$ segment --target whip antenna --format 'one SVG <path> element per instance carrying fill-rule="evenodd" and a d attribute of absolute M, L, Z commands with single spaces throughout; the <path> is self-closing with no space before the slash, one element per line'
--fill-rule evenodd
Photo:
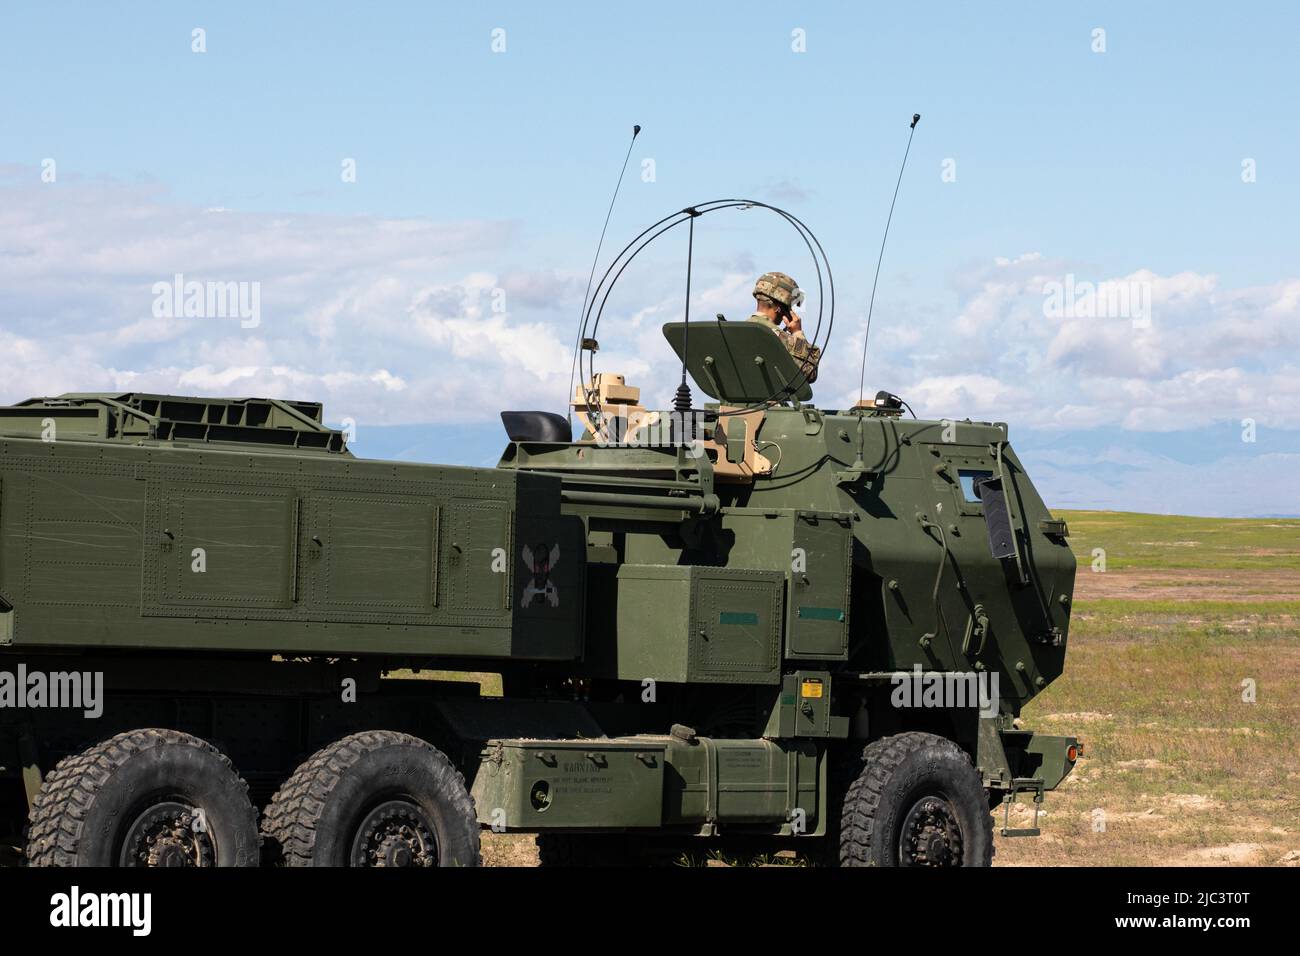
<path fill-rule="evenodd" d="M 608 226 L 621 185 L 634 143 L 641 130 L 641 125 L 634 125 L 633 132 L 606 215 L 593 261 L 584 297 L 583 305 L 578 324 L 579 328 L 574 350 L 568 389 L 564 401 L 566 415 L 571 427 L 572 419 L 571 401 L 574 391 L 574 379 L 583 342 L 582 333 L 590 296 L 592 283 Z"/>
<path fill-rule="evenodd" d="M 697 209 L 691 207 L 682 211 L 689 216 L 688 225 L 688 257 L 686 275 L 686 290 L 684 320 L 683 324 L 681 381 L 674 398 L 674 412 L 679 418 L 674 424 L 681 439 L 689 440 L 693 438 L 693 428 L 686 422 L 691 413 L 692 397 L 687 378 L 688 372 L 688 344 L 691 288 L 692 279 L 694 222 L 701 214 Z"/>
<path fill-rule="evenodd" d="M 859 405 L 862 401 L 865 378 L 865 368 L 869 335 L 874 302 L 885 246 L 892 217 L 915 129 L 921 117 L 917 112 L 912 118 L 908 140 L 886 223 L 873 283 L 864 337 L 863 351 L 860 375 Z"/>

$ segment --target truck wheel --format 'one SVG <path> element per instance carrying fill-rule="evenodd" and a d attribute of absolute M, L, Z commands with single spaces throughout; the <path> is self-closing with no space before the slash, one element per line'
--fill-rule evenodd
<path fill-rule="evenodd" d="M 265 814 L 263 829 L 266 836 L 278 842 L 285 866 L 427 867 L 436 866 L 478 866 L 480 861 L 480 832 L 473 802 L 461 775 L 444 754 L 427 743 L 409 735 L 386 731 L 365 731 L 348 736 L 320 750 L 299 767 L 275 795 Z"/>
<path fill-rule="evenodd" d="M 908 732 L 872 742 L 863 752 L 863 768 L 844 799 L 840 831 L 840 864 L 844 866 L 990 866 L 993 846 L 992 825 L 982 781 L 967 755 L 950 740 L 926 733 Z"/>
<path fill-rule="evenodd" d="M 229 759 L 208 743 L 185 733 L 163 729 L 142 729 L 121 733 L 83 752 L 61 760 L 45 780 L 32 806 L 26 856 L 30 866 L 214 867 L 259 865 L 257 813 L 249 798 L 247 784 L 238 776 Z"/>

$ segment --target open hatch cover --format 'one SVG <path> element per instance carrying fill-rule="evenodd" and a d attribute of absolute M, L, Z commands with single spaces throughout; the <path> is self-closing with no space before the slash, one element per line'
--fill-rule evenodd
<path fill-rule="evenodd" d="M 692 320 L 687 337 L 685 322 L 666 323 L 663 327 L 664 336 L 680 358 L 684 358 L 690 375 L 706 394 L 722 403 L 749 405 L 767 401 L 795 399 L 802 402 L 812 399 L 812 389 L 804 380 L 804 374 L 794 361 L 777 335 L 755 321 Z M 683 342 L 689 348 L 689 355 L 683 356 Z"/>

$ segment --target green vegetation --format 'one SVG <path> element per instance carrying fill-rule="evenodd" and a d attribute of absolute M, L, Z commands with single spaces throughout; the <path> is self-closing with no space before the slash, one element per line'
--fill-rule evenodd
<path fill-rule="evenodd" d="M 1038 840 L 1000 840 L 997 862 L 1082 865 L 1169 864 L 1202 865 L 1300 863 L 1300 775 L 1289 755 L 1300 722 L 1300 520 L 1226 520 L 1129 514 L 1066 512 L 1080 571 L 1065 674 L 1024 711 L 1026 725 L 1049 732 L 1076 733 L 1084 739 L 1087 753 L 1073 776 L 1045 803 L 1044 836 Z M 1091 571 L 1092 548 L 1106 549 L 1106 573 Z"/>
<path fill-rule="evenodd" d="M 1108 569 L 1235 569 L 1300 570 L 1300 519 L 1223 519 L 1110 512 L 1054 511 L 1055 515 L 1068 521 L 1071 545 L 1084 570 L 1093 561 L 1093 548 L 1105 549 Z"/>

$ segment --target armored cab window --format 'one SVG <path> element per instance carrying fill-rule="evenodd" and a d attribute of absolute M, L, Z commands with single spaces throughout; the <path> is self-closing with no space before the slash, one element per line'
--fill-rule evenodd
<path fill-rule="evenodd" d="M 977 503 L 981 501 L 978 487 L 980 483 L 993 477 L 993 473 L 987 470 L 959 469 L 958 473 L 961 490 L 964 500 L 968 503 Z"/>

